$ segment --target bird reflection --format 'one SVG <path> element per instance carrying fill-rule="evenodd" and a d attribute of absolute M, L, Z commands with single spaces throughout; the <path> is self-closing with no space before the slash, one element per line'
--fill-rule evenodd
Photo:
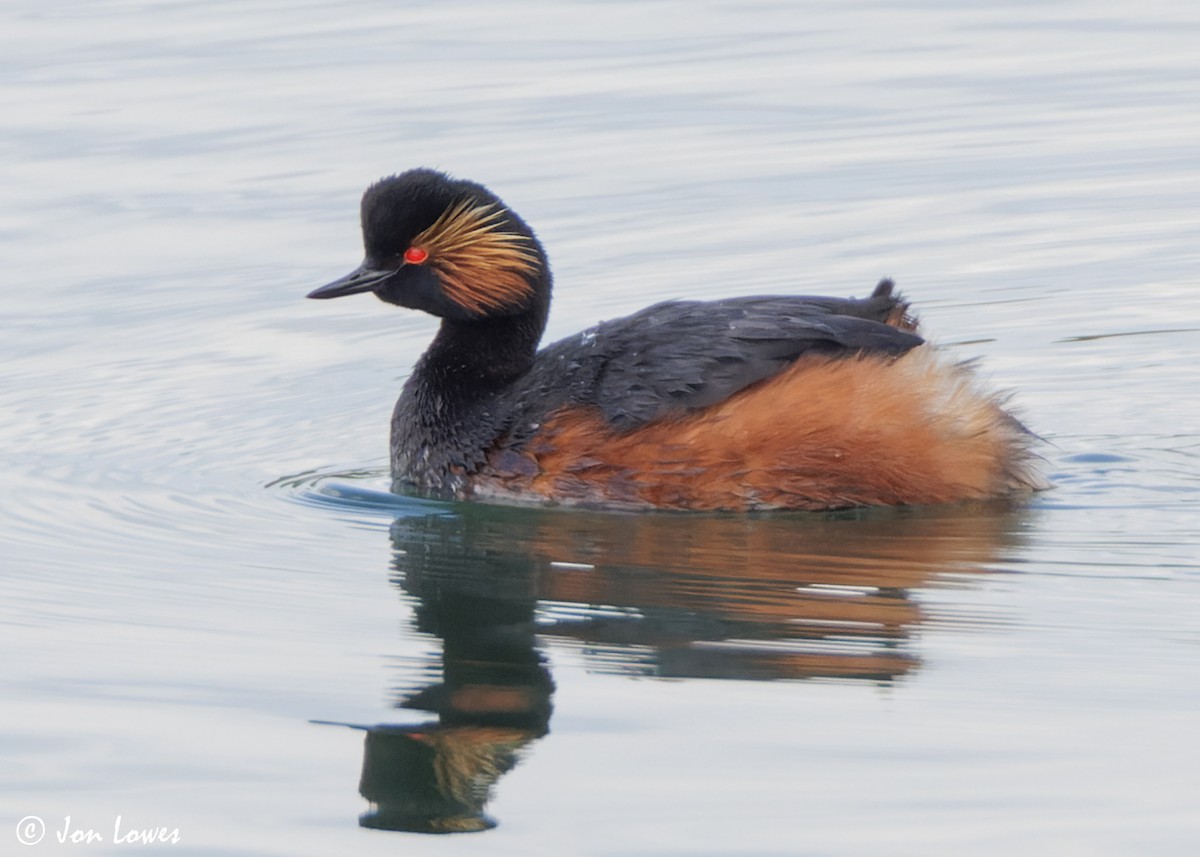
<path fill-rule="evenodd" d="M 913 591 L 965 575 L 979 575 L 1011 551 L 1020 533 L 1020 512 L 992 505 L 879 510 L 831 516 L 796 514 L 761 516 L 625 515 L 459 505 L 432 507 L 397 519 L 390 530 L 394 548 L 393 583 L 415 603 L 416 629 L 441 641 L 441 662 L 428 664 L 423 682 L 401 689 L 398 706 L 433 713 L 437 719 L 419 725 L 382 725 L 368 729 L 360 791 L 372 807 L 359 821 L 365 827 L 424 832 L 480 831 L 495 826 L 484 810 L 493 786 L 549 728 L 554 685 L 540 648 L 547 643 L 575 648 L 594 671 L 662 677 L 753 680 L 810 679 L 895 683 L 921 664 L 910 640 L 927 615 Z"/>

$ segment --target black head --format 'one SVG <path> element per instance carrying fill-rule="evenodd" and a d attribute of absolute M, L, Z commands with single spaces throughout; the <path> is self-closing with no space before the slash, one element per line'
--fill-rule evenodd
<path fill-rule="evenodd" d="M 484 186 L 428 169 L 416 169 L 381 180 L 369 187 L 362 198 L 361 217 L 365 249 L 364 264 L 346 276 L 310 293 L 307 297 L 322 299 L 370 291 L 386 302 L 417 309 L 458 322 L 523 314 L 533 309 L 543 315 L 549 301 L 550 280 L 544 252 L 528 226 Z"/>

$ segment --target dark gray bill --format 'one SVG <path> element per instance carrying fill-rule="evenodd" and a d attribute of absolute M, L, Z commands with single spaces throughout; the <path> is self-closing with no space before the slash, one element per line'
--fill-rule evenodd
<path fill-rule="evenodd" d="M 396 273 L 398 269 L 381 269 L 370 267 L 365 263 L 348 274 L 309 293 L 306 297 L 316 299 L 329 299 L 373 290 L 379 285 Z"/>

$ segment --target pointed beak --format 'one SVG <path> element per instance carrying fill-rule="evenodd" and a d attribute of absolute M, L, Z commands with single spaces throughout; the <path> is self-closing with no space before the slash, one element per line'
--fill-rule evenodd
<path fill-rule="evenodd" d="M 368 262 L 364 263 L 345 276 L 323 286 L 309 293 L 306 297 L 316 299 L 329 299 L 373 290 L 393 275 L 397 273 L 398 269 L 382 269 L 371 266 Z"/>

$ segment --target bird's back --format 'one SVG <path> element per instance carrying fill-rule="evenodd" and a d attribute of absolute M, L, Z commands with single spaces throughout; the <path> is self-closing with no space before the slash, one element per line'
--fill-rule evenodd
<path fill-rule="evenodd" d="M 895 293 L 891 281 L 884 280 L 867 299 L 790 296 L 748 297 L 711 301 L 668 301 L 598 325 L 540 350 L 531 370 L 513 389 L 510 431 L 518 441 L 535 425 L 562 408 L 595 408 L 615 431 L 628 431 L 659 419 L 717 405 L 744 389 L 778 374 L 801 357 L 839 358 L 862 353 L 896 357 L 923 342 L 902 298 Z"/>
<path fill-rule="evenodd" d="M 970 369 L 925 345 L 903 301 L 884 280 L 869 299 L 756 297 L 707 302 L 667 302 L 595 327 L 541 350 L 532 370 L 515 386 L 504 435 L 487 451 L 487 463 L 472 482 L 472 496 L 507 501 L 546 501 L 582 506 L 703 510 L 826 509 L 866 505 L 924 504 L 993 497 L 1044 486 L 1030 462 L 1031 434 L 1002 408 L 999 398 L 981 389 Z"/>

